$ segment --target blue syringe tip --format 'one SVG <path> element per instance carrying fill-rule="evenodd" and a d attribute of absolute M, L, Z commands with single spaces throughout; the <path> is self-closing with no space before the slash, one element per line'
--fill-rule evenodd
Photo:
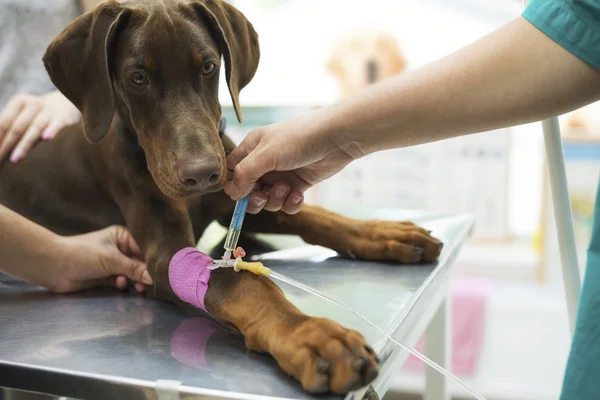
<path fill-rule="evenodd" d="M 228 252 L 232 251 L 236 248 L 237 244 L 241 231 L 241 229 L 245 215 L 250 194 L 237 202 L 227 234 L 225 241 L 224 247 L 226 251 L 226 257 Z"/>
<path fill-rule="evenodd" d="M 230 228 L 241 229 L 242 224 L 244 219 L 247 208 L 248 202 L 250 195 L 249 195 L 237 201 L 230 226 Z"/>

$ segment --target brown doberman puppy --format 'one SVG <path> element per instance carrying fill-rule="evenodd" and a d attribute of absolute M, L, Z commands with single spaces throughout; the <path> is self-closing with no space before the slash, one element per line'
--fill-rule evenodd
<path fill-rule="evenodd" d="M 80 109 L 83 117 L 83 132 L 64 132 L 53 141 L 42 143 L 19 165 L 4 165 L 0 171 L 0 203 L 61 234 L 77 234 L 116 224 L 126 225 L 141 246 L 155 285 L 147 291 L 155 298 L 178 302 L 169 284 L 168 267 L 171 259 L 178 250 L 194 245 L 212 220 L 227 225 L 235 205 L 221 190 L 227 178 L 225 159 L 234 146 L 228 138 L 220 139 L 218 129 L 222 111 L 218 99 L 219 71 L 223 57 L 227 82 L 237 115 L 241 119 L 238 92 L 252 80 L 259 62 L 258 37 L 251 24 L 237 9 L 220 0 L 179 0 L 122 2 L 109 1 L 74 21 L 51 43 L 43 60 L 55 86 Z M 244 336 L 248 349 L 270 353 L 287 373 L 297 378 L 307 391 L 344 393 L 371 382 L 378 373 L 377 360 L 360 333 L 346 329 L 330 320 L 307 316 L 286 300 L 281 290 L 268 278 L 222 268 L 212 272 L 205 301 L 206 308 L 217 320 L 234 325 Z M 408 222 L 355 221 L 317 207 L 306 206 L 296 215 L 264 212 L 257 216 L 247 216 L 245 231 L 298 234 L 306 241 L 365 259 L 383 259 L 404 262 L 432 261 L 438 258 L 442 244 L 425 230 Z"/>

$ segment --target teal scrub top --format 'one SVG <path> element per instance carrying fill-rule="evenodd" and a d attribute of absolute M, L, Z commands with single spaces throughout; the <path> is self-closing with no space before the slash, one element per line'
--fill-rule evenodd
<path fill-rule="evenodd" d="M 581 294 L 575 330 L 563 382 L 560 400 L 600 400 L 600 186 L 599 184 L 594 213 L 594 224 L 588 254 L 585 276 Z M 579 58 L 600 70 L 600 0 L 532 0 L 523 13 L 524 17 L 553 40 Z"/>

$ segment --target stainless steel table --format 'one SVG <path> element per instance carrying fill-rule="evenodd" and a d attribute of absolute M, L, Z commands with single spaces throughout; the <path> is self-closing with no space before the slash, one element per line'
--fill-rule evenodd
<path fill-rule="evenodd" d="M 304 392 L 298 384 L 283 373 L 269 356 L 246 351 L 241 337 L 215 323 L 200 311 L 180 309 L 173 305 L 151 300 L 139 295 L 108 290 L 97 290 L 71 295 L 58 295 L 1 275 L 0 280 L 0 387 L 28 391 L 84 399 L 188 399 L 195 398 L 244 399 L 328 399 L 341 398 L 332 395 L 312 396 Z M 342 259 L 330 250 L 313 246 L 295 247 L 297 243 L 263 236 L 260 243 L 285 245 L 286 249 L 257 255 L 272 269 L 315 288 L 358 312 L 398 339 L 413 346 L 422 333 L 426 332 L 427 354 L 442 364 L 449 362 L 449 344 L 448 283 L 451 264 L 471 232 L 474 220 L 469 216 L 450 216 L 382 210 L 364 216 L 391 219 L 412 219 L 434 231 L 435 235 L 446 243 L 438 263 L 406 266 Z M 280 283 L 287 296 L 302 310 L 312 315 L 328 317 L 361 331 L 382 359 L 381 373 L 373 385 L 347 397 L 361 399 L 368 390 L 370 398 L 381 397 L 387 390 L 390 377 L 396 372 L 408 354 L 387 340 L 385 336 L 346 310 L 286 284 Z M 425 399 L 446 399 L 445 381 L 436 372 L 428 375 L 428 387 Z"/>

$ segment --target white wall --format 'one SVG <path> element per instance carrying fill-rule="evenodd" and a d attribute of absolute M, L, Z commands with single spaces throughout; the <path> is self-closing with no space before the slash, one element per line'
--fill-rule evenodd
<path fill-rule="evenodd" d="M 252 22 L 260 37 L 261 49 L 261 60 L 259 69 L 253 82 L 242 92 L 241 99 L 243 105 L 319 105 L 336 101 L 338 97 L 337 88 L 333 79 L 326 71 L 326 63 L 336 41 L 346 34 L 372 30 L 389 32 L 397 37 L 411 67 L 422 65 L 435 60 L 471 42 L 496 28 L 519 14 L 521 6 L 515 1 L 494 2 L 489 0 L 479 0 L 477 8 L 462 0 L 427 1 L 383 0 L 358 1 L 354 0 L 299 0 L 277 1 L 238 0 L 234 2 Z M 227 91 L 223 84 L 220 93 L 222 104 L 230 104 Z M 281 4 L 270 11 L 264 8 L 271 4 Z"/>

